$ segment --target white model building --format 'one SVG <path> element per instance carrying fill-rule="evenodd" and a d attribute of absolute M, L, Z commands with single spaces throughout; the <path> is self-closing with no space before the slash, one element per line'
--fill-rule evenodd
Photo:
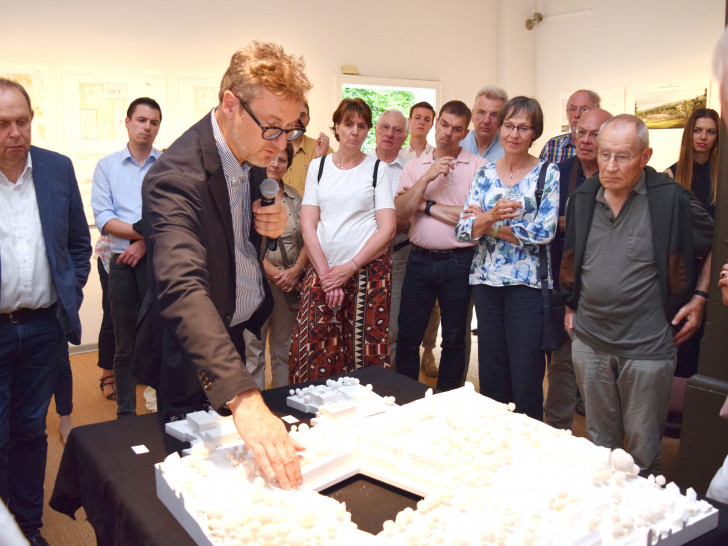
<path fill-rule="evenodd" d="M 683 497 L 675 484 L 665 485 L 663 477 L 639 478 L 632 457 L 620 449 L 613 452 L 529 418 L 476 393 L 470 384 L 460 389 L 433 395 L 400 407 L 389 405 L 389 412 L 367 417 L 357 415 L 320 421 L 319 425 L 292 427 L 290 434 L 307 448 L 301 455 L 303 484 L 298 491 L 283 491 L 264 477 L 245 446 L 217 449 L 211 444 L 198 443 L 189 457 L 172 456 L 156 467 L 158 495 L 198 544 L 305 544 L 478 545 L 482 544 L 531 545 L 681 545 L 717 526 L 717 511 L 706 501 L 698 501 L 692 489 Z M 315 493 L 356 474 L 363 474 L 423 496 L 416 509 L 404 509 L 375 536 L 357 530 L 343 504 Z M 293 395 L 317 397 L 314 404 L 342 403 L 314 390 Z"/>

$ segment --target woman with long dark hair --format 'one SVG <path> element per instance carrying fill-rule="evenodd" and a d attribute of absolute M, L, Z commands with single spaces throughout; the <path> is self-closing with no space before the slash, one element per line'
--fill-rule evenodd
<path fill-rule="evenodd" d="M 717 188 L 719 130 L 720 118 L 714 109 L 702 108 L 694 111 L 689 118 L 684 129 L 678 162 L 669 167 L 665 172 L 676 180 L 675 181 L 694 193 L 708 213 L 714 218 Z M 704 321 L 694 335 L 678 347 L 675 376 L 688 378 L 697 372 L 700 344 L 704 328 Z M 702 261 L 694 264 L 697 276 L 702 267 Z"/>
<path fill-rule="evenodd" d="M 689 118 L 684 129 L 678 162 L 669 167 L 665 172 L 675 179 L 681 185 L 696 195 L 710 215 L 714 218 L 716 196 L 718 167 L 717 162 L 719 138 L 719 127 L 720 121 L 718 113 L 714 109 L 702 108 L 694 111 Z"/>

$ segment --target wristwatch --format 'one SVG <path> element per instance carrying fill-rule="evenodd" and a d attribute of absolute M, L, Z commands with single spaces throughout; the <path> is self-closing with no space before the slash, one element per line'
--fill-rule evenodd
<path fill-rule="evenodd" d="M 435 201 L 431 200 L 427 200 L 426 202 L 426 206 L 424 212 L 426 215 L 431 216 L 430 210 L 433 205 L 437 204 Z"/>

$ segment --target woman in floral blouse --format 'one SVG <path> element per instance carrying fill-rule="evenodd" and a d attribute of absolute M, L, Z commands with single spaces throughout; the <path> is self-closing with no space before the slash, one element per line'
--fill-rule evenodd
<path fill-rule="evenodd" d="M 542 421 L 543 392 L 542 387 L 545 365 L 541 344 L 543 313 L 539 274 L 539 245 L 547 245 L 553 238 L 557 227 L 559 199 L 559 172 L 554 164 L 548 164 L 540 208 L 536 202 L 536 188 L 543 162 L 528 152 L 532 144 L 543 132 L 543 116 L 541 107 L 535 99 L 520 96 L 511 99 L 502 109 L 497 120 L 505 153 L 504 157 L 483 167 L 477 172 L 467 201 L 456 228 L 457 238 L 464 241 L 479 240 L 471 268 L 469 281 L 472 286 L 478 323 L 479 367 L 480 392 L 500 402 L 515 402 L 516 410 Z M 549 265 L 549 285 L 552 284 Z"/>

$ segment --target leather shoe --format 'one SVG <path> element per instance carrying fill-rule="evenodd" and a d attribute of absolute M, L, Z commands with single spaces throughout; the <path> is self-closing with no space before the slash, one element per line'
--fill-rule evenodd
<path fill-rule="evenodd" d="M 28 538 L 28 543 L 29 541 L 30 546 L 49 546 L 49 543 L 45 540 L 41 534 L 37 534 L 31 538 Z"/>
<path fill-rule="evenodd" d="M 439 370 L 435 361 L 434 353 L 428 351 L 423 354 L 421 361 L 421 366 L 425 375 L 432 378 L 437 378 L 439 374 Z"/>

